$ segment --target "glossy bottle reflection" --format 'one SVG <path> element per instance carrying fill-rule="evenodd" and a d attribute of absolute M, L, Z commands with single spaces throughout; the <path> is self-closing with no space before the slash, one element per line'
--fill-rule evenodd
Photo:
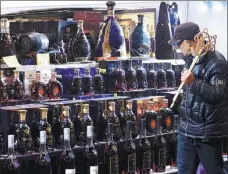
<path fill-rule="evenodd" d="M 144 67 L 143 66 L 142 62 L 139 67 L 136 71 L 137 75 L 138 87 L 138 89 L 146 89 L 148 86 L 147 77 L 147 73 Z"/>
<path fill-rule="evenodd" d="M 0 70 L 0 101 L 4 101 L 8 99 L 7 88 L 7 86 L 3 79 L 3 72 L 4 71 Z"/>
<path fill-rule="evenodd" d="M 49 99 L 57 99 L 61 98 L 61 97 L 63 93 L 63 87 L 61 83 L 57 80 L 56 79 L 56 72 L 52 72 L 51 74 L 51 78 L 49 82 L 48 83 L 48 95 Z"/>
<path fill-rule="evenodd" d="M 159 69 L 157 73 L 158 88 L 160 89 L 161 88 L 167 88 L 167 78 L 166 73 L 163 68 L 163 63 L 162 65 L 162 69 Z"/>
<path fill-rule="evenodd" d="M 59 171 L 60 169 L 59 173 L 61 174 L 64 174 L 68 172 L 69 173 L 76 174 L 75 157 L 75 156 L 71 148 L 70 137 L 70 129 L 68 128 L 64 128 L 63 133 L 64 131 L 64 144 L 63 151 L 60 157 L 60 162 Z"/>
<path fill-rule="evenodd" d="M 41 100 L 46 98 L 47 96 L 47 88 L 45 84 L 41 82 L 40 81 L 40 72 L 37 72 L 36 75 L 35 81 L 33 81 L 32 85 L 31 83 L 31 88 L 30 90 L 32 99 L 37 100 Z"/>
<path fill-rule="evenodd" d="M 111 90 L 116 91 L 126 91 L 127 88 L 126 83 L 126 76 L 125 72 L 122 68 L 122 66 L 121 61 L 118 61 L 118 66 L 113 72 L 113 79 L 112 79 L 114 83 L 113 84 L 113 89 Z"/>
<path fill-rule="evenodd" d="M 20 165 L 15 154 L 14 145 L 14 135 L 8 135 L 8 152 L 6 162 L 3 166 L 2 172 L 4 173 L 2 174 L 20 174 Z"/>
<path fill-rule="evenodd" d="M 151 155 L 151 147 L 150 143 L 147 138 L 146 133 L 146 121 L 143 117 L 140 122 L 140 137 L 137 149 L 137 166 L 139 173 L 140 174 L 149 174 L 150 171 L 152 166 Z"/>
<path fill-rule="evenodd" d="M 132 60 L 129 60 L 129 65 L 126 73 L 127 89 L 128 91 L 133 90 L 139 89 L 138 88 L 138 84 L 136 71 L 132 66 Z"/>
<path fill-rule="evenodd" d="M 31 133 L 30 129 L 26 123 L 26 117 L 27 111 L 25 110 L 18 110 L 19 116 L 19 123 L 16 127 L 16 132 L 15 141 L 16 151 L 20 153 L 20 154 L 31 153 L 33 144 L 32 139 Z"/>
<path fill-rule="evenodd" d="M 47 146 L 46 143 L 47 138 L 46 133 L 46 131 L 40 131 L 40 138 L 39 136 L 40 142 L 40 152 L 39 156 L 36 161 L 36 167 L 35 165 L 36 169 L 36 174 L 52 174 L 51 158 L 50 157 L 47 151 L 46 146 Z"/>
<path fill-rule="evenodd" d="M 97 151 L 94 146 L 93 143 L 93 126 L 87 126 L 87 144 L 85 148 L 84 157 L 84 165 L 85 169 L 84 167 L 85 174 L 98 174 L 98 155 Z"/>
<path fill-rule="evenodd" d="M 80 69 L 75 69 L 74 74 L 75 72 L 75 75 L 72 81 L 71 92 L 71 93 L 75 98 L 75 96 L 79 96 L 82 95 L 82 77 L 80 75 Z"/>
<path fill-rule="evenodd" d="M 148 88 L 152 88 L 157 89 L 157 73 L 154 69 L 154 63 L 152 68 L 148 73 L 147 77 L 148 83 Z"/>
<path fill-rule="evenodd" d="M 127 132 L 124 145 L 124 156 L 123 160 L 124 164 L 124 172 L 127 174 L 136 174 L 136 146 L 132 139 L 131 126 L 131 121 L 127 121 L 126 126 L 127 124 Z"/>
<path fill-rule="evenodd" d="M 113 139 L 113 125 L 112 123 L 108 123 L 107 126 L 107 131 L 108 137 L 105 148 L 104 153 L 105 151 L 105 170 L 107 173 L 108 174 L 119 174 L 119 165 L 118 150 L 116 144 Z"/>
<path fill-rule="evenodd" d="M 93 85 L 94 93 L 97 94 L 102 94 L 104 91 L 104 79 L 102 75 L 100 73 L 100 68 L 96 68 L 96 73 L 94 77 L 93 78 Z"/>
<path fill-rule="evenodd" d="M 82 86 L 83 94 L 86 95 L 93 95 L 93 83 L 92 76 L 90 74 L 90 69 L 88 68 L 85 69 L 85 74 L 82 78 Z"/>

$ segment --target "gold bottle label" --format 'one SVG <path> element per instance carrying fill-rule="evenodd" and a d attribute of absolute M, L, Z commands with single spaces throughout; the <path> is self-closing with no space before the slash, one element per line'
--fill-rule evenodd
<path fill-rule="evenodd" d="M 115 102 L 109 102 L 109 110 L 112 111 L 110 112 L 115 111 Z"/>
<path fill-rule="evenodd" d="M 89 112 L 89 105 L 87 104 L 83 104 L 82 107 L 82 111 L 84 114 L 88 114 Z"/>
<path fill-rule="evenodd" d="M 21 121 L 25 121 L 26 119 L 26 115 L 27 111 L 25 110 L 18 110 L 19 116 L 19 120 Z"/>
<path fill-rule="evenodd" d="M 47 116 L 48 108 L 40 108 L 41 115 L 41 119 L 47 119 Z"/>

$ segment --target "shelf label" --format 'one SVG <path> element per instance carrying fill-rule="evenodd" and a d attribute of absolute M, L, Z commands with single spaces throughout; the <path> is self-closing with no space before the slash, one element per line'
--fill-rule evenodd
<path fill-rule="evenodd" d="M 15 55 L 11 56 L 9 56 L 3 57 L 3 59 L 5 63 L 8 67 L 20 67 L 21 66 L 18 61 Z"/>

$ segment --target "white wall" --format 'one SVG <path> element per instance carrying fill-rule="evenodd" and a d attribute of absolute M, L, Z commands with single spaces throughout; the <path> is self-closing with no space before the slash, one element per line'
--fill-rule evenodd
<path fill-rule="evenodd" d="M 213 9 L 208 10 L 210 11 L 205 12 L 201 6 L 202 1 L 177 1 L 181 23 L 189 21 L 190 22 L 194 22 L 198 24 L 201 29 L 208 28 L 210 34 L 218 34 L 216 49 L 219 51 L 227 58 L 227 6 L 221 11 L 217 11 Z M 88 7 L 106 8 L 105 1 L 1 1 L 1 14 L 4 14 L 24 10 L 40 9 L 49 8 L 65 8 L 69 7 L 73 8 L 82 7 Z M 158 18 L 159 6 L 162 1 L 116 1 L 116 8 L 128 8 L 132 9 L 139 8 L 157 8 L 157 20 Z"/>

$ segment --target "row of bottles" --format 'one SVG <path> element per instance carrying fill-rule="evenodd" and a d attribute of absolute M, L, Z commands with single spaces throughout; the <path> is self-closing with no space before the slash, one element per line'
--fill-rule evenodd
<path fill-rule="evenodd" d="M 140 14 L 138 16 L 138 23 L 131 35 L 131 38 L 129 38 L 129 28 L 126 26 L 124 26 L 124 31 L 117 21 L 115 19 L 115 12 L 114 14 L 115 6 L 115 2 L 111 1 L 110 1 L 106 3 L 106 4 L 108 8 L 108 15 L 106 20 L 102 23 L 98 37 L 97 44 L 95 52 L 95 56 L 98 60 L 101 57 L 105 58 L 108 57 L 123 57 L 130 54 L 131 57 L 151 57 L 149 56 L 155 57 L 155 35 L 154 29 L 152 26 L 151 37 L 147 30 L 146 26 L 144 22 L 144 15 Z"/>
<path fill-rule="evenodd" d="M 100 68 L 96 68 L 96 73 L 94 77 L 92 77 L 90 73 L 90 69 L 88 68 L 86 69 L 85 70 L 85 74 L 84 76 L 80 76 L 80 69 L 75 69 L 75 75 L 72 82 L 71 93 L 74 96 L 87 95 L 98 94 L 102 94 L 104 91 L 104 79 L 102 75 L 100 73 Z"/>
<path fill-rule="evenodd" d="M 175 72 L 171 69 L 164 71 L 163 68 L 158 70 L 157 72 L 154 67 L 154 66 L 147 72 L 145 68 L 144 68 L 142 64 L 135 70 L 132 66 L 132 61 L 129 61 L 129 66 L 127 70 L 125 72 L 122 68 L 121 61 L 118 61 L 118 67 L 112 72 L 111 76 L 112 78 L 110 83 L 110 87 L 109 87 L 111 91 L 124 91 L 128 90 L 128 91 L 132 90 L 143 89 L 151 88 L 158 89 L 170 87 L 176 87 Z"/>

